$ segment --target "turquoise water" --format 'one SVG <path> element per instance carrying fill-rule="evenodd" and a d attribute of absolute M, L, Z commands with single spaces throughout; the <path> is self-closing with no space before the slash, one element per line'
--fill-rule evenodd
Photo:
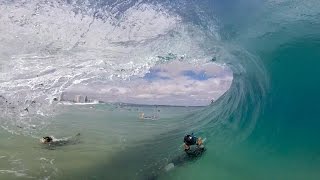
<path fill-rule="evenodd" d="M 156 164 L 159 159 L 154 159 L 152 153 L 149 152 L 149 146 L 154 147 L 154 143 L 148 141 L 170 130 L 175 129 L 179 126 L 178 119 L 192 112 L 200 111 L 201 107 L 171 107 L 161 106 L 156 108 L 155 106 L 118 106 L 101 104 L 101 105 L 64 106 L 56 107 L 56 110 L 60 109 L 61 113 L 53 118 L 50 125 L 34 134 L 33 137 L 23 135 L 23 130 L 16 130 L 14 135 L 5 131 L 1 131 L 1 147 L 0 176 L 4 179 L 63 179 L 67 178 L 74 179 L 120 179 L 125 179 L 129 178 L 138 179 L 149 177 L 151 171 L 147 171 L 146 165 Z M 40 136 L 53 136 L 58 139 L 68 138 L 69 142 L 61 146 L 57 145 L 47 146 L 40 143 Z M 147 115 L 152 115 L 155 111 L 155 107 L 159 112 L 160 119 L 156 120 L 145 120 L 139 119 L 139 113 L 143 112 Z M 160 160 L 164 162 L 158 162 L 162 167 L 166 160 Z M 124 166 L 127 170 L 124 174 L 123 170 Z M 74 137 L 79 132 L 80 136 Z"/>
<path fill-rule="evenodd" d="M 146 34 L 151 31 L 156 33 L 145 41 L 138 38 L 133 40 L 120 38 L 119 42 L 111 44 L 121 47 L 110 54 L 100 53 L 105 41 L 100 41 L 99 31 L 105 27 L 101 25 L 92 34 L 88 33 L 88 38 L 76 43 L 89 43 L 88 47 L 84 46 L 79 49 L 51 55 L 60 63 L 75 58 L 70 64 L 88 62 L 83 55 L 93 58 L 114 58 L 119 50 L 138 44 L 139 49 L 136 54 L 131 54 L 132 71 L 140 68 L 142 62 L 152 64 L 154 55 L 169 53 L 186 54 L 185 61 L 195 61 L 202 63 L 199 59 L 216 59 L 217 63 L 224 63 L 233 70 L 233 83 L 229 90 L 213 104 L 204 108 L 193 108 L 161 107 L 161 117 L 158 121 L 141 122 L 137 117 L 140 110 L 131 107 L 121 110 L 109 106 L 81 107 L 68 107 L 64 112 L 55 106 L 48 106 L 49 115 L 53 109 L 58 113 L 47 116 L 39 130 L 28 127 L 24 130 L 13 128 L 15 132 L 23 135 L 12 135 L 1 129 L 1 176 L 11 179 L 32 177 L 41 178 L 50 177 L 54 179 L 76 178 L 85 177 L 89 179 L 265 179 L 319 179 L 320 157 L 319 129 L 320 102 L 320 43 L 319 4 L 316 0 L 294 1 L 260 1 L 252 2 L 234 1 L 197 1 L 187 2 L 183 1 L 139 2 L 131 1 L 126 3 L 97 1 L 74 4 L 76 13 L 90 14 L 94 10 L 94 17 L 103 19 L 106 23 L 110 14 L 102 12 L 111 12 L 114 22 L 118 22 L 122 14 L 141 4 L 148 4 L 141 9 L 153 15 L 151 9 L 157 6 L 157 12 L 166 12 L 165 18 L 156 22 L 161 24 L 160 28 L 141 29 Z M 194 159 L 184 159 L 181 147 L 183 135 L 194 131 L 198 136 L 205 137 L 207 150 L 201 157 Z M 35 141 L 44 134 L 48 133 L 62 137 L 69 136 L 81 132 L 80 143 L 51 150 L 42 147 Z M 19 123 L 24 122 L 14 116 L 7 116 L 1 121 L 7 130 Z M 18 93 L 36 94 L 37 90 L 33 89 L 29 93 L 13 88 L 6 83 L 1 90 L 8 96 Z M 139 18 L 149 15 L 139 12 L 135 19 L 122 29 L 132 28 L 140 23 Z M 165 26 L 177 20 L 179 25 L 165 33 L 156 31 Z M 117 74 L 117 68 L 124 68 L 110 63 L 111 68 L 104 67 L 109 73 L 121 76 L 126 74 Z M 59 51 L 60 45 L 53 39 L 53 44 L 39 48 Z M 67 53 L 77 53 L 93 46 L 98 48 L 69 57 Z M 163 168 L 172 161 L 176 167 L 167 172 Z M 99 73 L 93 78 L 95 84 L 103 81 Z M 25 125 L 38 123 L 38 118 L 32 117 Z M 67 86 L 69 82 L 62 79 L 57 89 Z M 60 81 L 49 87 L 46 93 L 50 94 L 56 86 Z M 31 46 L 35 49 L 21 48 L 26 52 L 34 52 L 37 46 Z M 72 75 L 81 72 L 76 69 L 63 75 Z M 115 61 L 123 64 L 127 58 L 121 57 Z M 62 45 L 69 46 L 75 39 L 70 39 Z M 153 114 L 154 109 L 149 107 L 143 111 Z M 69 19 L 73 22 L 83 22 L 87 19 Z M 51 22 L 51 18 L 45 16 L 43 22 Z M 25 174 L 15 174 L 4 169 Z M 167 63 L 160 59 L 157 63 Z M 8 51 L 1 56 L 7 57 Z M 82 78 L 82 74 L 75 78 Z M 6 89 L 13 90 L 13 94 Z M 33 30 L 27 29 L 25 33 Z M 13 39 L 11 43 L 15 46 Z"/>

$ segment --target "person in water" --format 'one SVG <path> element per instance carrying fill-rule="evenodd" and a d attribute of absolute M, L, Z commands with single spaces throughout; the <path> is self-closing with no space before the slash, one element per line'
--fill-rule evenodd
<path fill-rule="evenodd" d="M 78 139 L 76 138 L 80 136 L 80 133 L 77 133 L 75 136 L 67 138 L 59 139 L 54 139 L 54 137 L 52 136 L 46 136 L 41 138 L 40 141 L 41 143 L 45 144 L 54 145 L 52 144 L 57 145 L 64 145 L 70 143 L 72 141 L 74 141 Z"/>
<path fill-rule="evenodd" d="M 197 145 L 198 148 L 201 147 L 202 143 L 203 143 L 201 138 L 199 137 L 198 139 L 197 137 L 193 135 L 193 132 L 190 136 L 189 134 L 185 136 L 184 137 L 184 149 L 187 153 L 189 151 L 191 146 L 193 145 Z"/>
<path fill-rule="evenodd" d="M 41 140 L 42 143 L 44 144 L 48 144 L 53 142 L 53 138 L 49 136 L 45 136 L 47 137 L 43 137 Z"/>

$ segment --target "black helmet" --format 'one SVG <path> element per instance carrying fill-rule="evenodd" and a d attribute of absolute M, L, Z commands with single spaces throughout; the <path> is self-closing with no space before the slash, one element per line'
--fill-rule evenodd
<path fill-rule="evenodd" d="M 193 138 L 194 137 L 190 135 L 186 135 L 184 138 L 184 143 L 186 143 L 188 145 L 192 145 L 194 141 Z"/>
<path fill-rule="evenodd" d="M 52 142 L 53 138 L 52 140 L 52 137 L 48 136 L 42 138 L 46 141 L 44 142 L 48 142 L 46 143 L 51 142 Z"/>

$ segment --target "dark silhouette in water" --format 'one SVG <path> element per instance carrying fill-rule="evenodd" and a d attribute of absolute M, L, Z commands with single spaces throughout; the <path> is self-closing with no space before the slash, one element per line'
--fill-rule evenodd
<path fill-rule="evenodd" d="M 52 150 L 53 150 L 57 147 L 68 145 L 71 145 L 80 143 L 80 133 L 77 133 L 75 136 L 66 138 L 57 139 L 52 136 L 46 136 L 40 139 L 40 141 L 44 146 L 45 144 L 45 148 Z"/>
<path fill-rule="evenodd" d="M 197 146 L 197 147 L 189 149 L 185 154 L 182 154 L 172 159 L 171 162 L 162 167 L 160 172 L 152 174 L 152 175 L 145 178 L 147 180 L 155 180 L 159 178 L 159 175 L 160 177 L 162 173 L 165 173 L 173 169 L 178 166 L 183 166 L 183 165 L 196 160 L 201 157 L 206 150 L 204 146 Z"/>

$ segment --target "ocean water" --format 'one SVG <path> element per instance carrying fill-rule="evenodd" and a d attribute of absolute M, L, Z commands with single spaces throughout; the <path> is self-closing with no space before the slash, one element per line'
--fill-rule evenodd
<path fill-rule="evenodd" d="M 0 92 L 5 99 L 1 99 L 1 132 L 0 176 L 6 179 L 48 178 L 53 179 L 205 179 L 319 179 L 320 157 L 320 110 L 320 77 L 320 5 L 317 0 L 296 1 L 292 0 L 220 1 L 175 1 L 36 1 L 32 2 L 18 1 L 0 1 L 0 12 L 1 46 L 0 63 L 1 67 Z M 184 59 L 179 61 L 197 64 L 207 63 L 214 58 L 217 63 L 227 66 L 233 71 L 233 81 L 229 90 L 211 105 L 203 108 L 159 107 L 161 119 L 152 121 L 140 121 L 138 116 L 141 109 L 149 114 L 155 113 L 155 107 L 102 105 L 70 106 L 57 105 L 50 100 L 74 83 L 82 83 L 92 85 L 130 79 L 134 76 L 139 76 L 155 65 L 178 59 L 157 59 L 159 54 L 165 56 L 172 53 Z M 181 148 L 183 135 L 191 132 L 205 138 L 206 152 L 200 157 L 192 159 L 185 158 Z M 50 148 L 38 144 L 38 139 L 45 134 L 51 134 L 58 138 L 72 136 L 80 132 L 80 138 L 69 145 Z M 171 162 L 175 167 L 168 171 L 164 169 Z M 29 114 L 23 110 L 27 104 L 29 108 Z"/>
<path fill-rule="evenodd" d="M 154 138 L 166 132 L 179 126 L 178 120 L 184 115 L 194 112 L 199 111 L 202 107 L 170 107 L 162 106 L 158 107 L 152 106 L 119 106 L 113 105 L 99 104 L 97 105 L 84 105 L 55 107 L 64 109 L 64 113 L 60 113 L 51 120 L 51 124 L 47 127 L 32 136 L 26 136 L 18 131 L 14 134 L 1 130 L 1 177 L 5 179 L 63 179 L 67 178 L 74 179 L 128 179 L 132 178 L 136 179 L 149 177 L 149 172 L 144 172 L 145 164 L 150 163 L 150 159 L 145 158 L 149 153 L 146 148 L 140 150 L 139 154 L 133 154 L 142 158 L 138 161 L 133 161 L 127 151 L 132 152 L 130 149 L 136 149 L 137 146 L 152 146 L 152 143 L 148 143 L 148 139 Z M 40 135 L 53 136 L 58 139 L 69 139 L 67 144 L 47 146 L 40 143 Z M 139 113 L 143 111 L 147 115 L 155 115 L 155 108 L 161 112 L 157 112 L 161 119 L 157 120 L 145 120 L 139 119 Z M 124 174 L 122 167 L 130 167 L 131 163 L 131 169 L 128 168 Z M 78 132 L 79 136 L 75 137 Z"/>

